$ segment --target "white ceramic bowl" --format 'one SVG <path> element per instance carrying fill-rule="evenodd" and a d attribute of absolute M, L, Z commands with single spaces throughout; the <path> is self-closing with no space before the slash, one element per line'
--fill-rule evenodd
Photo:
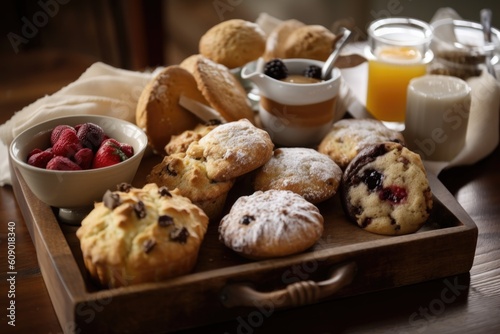
<path fill-rule="evenodd" d="M 134 124 L 116 118 L 94 115 L 80 115 L 57 118 L 36 125 L 19 134 L 12 142 L 9 149 L 11 168 L 18 170 L 35 196 L 48 205 L 61 209 L 59 214 L 63 220 L 73 220 L 72 215 L 77 212 L 84 212 L 93 205 L 94 201 L 100 201 L 107 189 L 115 190 L 118 183 L 125 182 L 131 183 L 135 175 L 147 146 L 147 138 L 144 132 Z M 27 157 L 29 152 L 36 148 L 44 149 L 50 146 L 50 131 L 58 125 L 65 124 L 73 126 L 87 122 L 91 122 L 101 126 L 108 136 L 122 142 L 130 144 L 134 149 L 134 156 L 120 163 L 108 167 L 78 171 L 68 171 L 48 170 L 27 164 Z"/>

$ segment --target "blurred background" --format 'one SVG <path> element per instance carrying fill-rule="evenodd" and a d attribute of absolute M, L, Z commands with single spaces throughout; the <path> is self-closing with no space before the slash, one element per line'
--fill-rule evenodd
<path fill-rule="evenodd" d="M 74 80 L 93 62 L 101 61 L 117 67 L 136 70 L 142 70 L 159 66 L 178 63 L 186 57 L 197 52 L 199 39 L 207 29 L 224 20 L 238 18 L 255 21 L 262 12 L 283 20 L 294 18 L 308 24 L 320 24 L 334 31 L 343 24 L 357 32 L 358 39 L 362 39 L 367 26 L 373 19 L 392 16 L 407 16 L 430 21 L 438 8 L 451 7 L 464 19 L 478 21 L 480 9 L 488 7 L 493 10 L 493 25 L 500 28 L 500 2 L 496 0 L 457 1 L 447 0 L 358 0 L 342 1 L 320 0 L 171 0 L 102 0 L 3 0 L 0 15 L 1 40 L 0 45 L 0 114 L 18 109 L 39 97 L 57 90 L 64 85 Z"/>

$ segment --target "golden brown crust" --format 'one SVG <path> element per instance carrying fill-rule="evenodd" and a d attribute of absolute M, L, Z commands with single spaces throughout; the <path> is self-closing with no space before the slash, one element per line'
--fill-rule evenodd
<path fill-rule="evenodd" d="M 320 25 L 308 25 L 299 28 L 290 33 L 284 44 L 284 58 L 304 58 L 325 61 L 329 56 L 333 50 L 335 35 L 328 29 Z"/>
<path fill-rule="evenodd" d="M 254 176 L 254 189 L 264 191 L 272 189 L 281 190 L 289 190 L 302 196 L 307 200 L 314 204 L 319 203 L 333 197 L 336 193 L 340 183 L 342 175 L 342 171 L 338 165 L 326 155 L 320 153 L 314 149 L 306 148 L 279 148 L 274 151 L 273 155 L 268 162 L 258 169 Z"/>
<path fill-rule="evenodd" d="M 169 142 L 172 135 L 176 135 L 186 130 L 194 128 L 200 121 L 196 116 L 179 105 L 180 96 L 184 95 L 201 103 L 208 104 L 203 96 L 198 89 L 196 82 L 191 74 L 186 70 L 176 65 L 172 65 L 167 67 L 148 83 L 144 89 L 139 99 L 136 112 L 136 121 L 137 125 L 145 130 L 151 147 L 159 154 L 164 154 L 164 147 Z"/>
<path fill-rule="evenodd" d="M 213 220 L 220 218 L 228 193 L 234 184 L 234 180 L 217 182 L 207 176 L 205 164 L 202 160 L 197 160 L 185 155 L 185 153 L 174 153 L 174 154 L 164 157 L 163 161 L 155 166 L 147 177 L 147 182 L 155 183 L 159 186 L 164 186 L 170 189 L 178 189 L 180 194 L 190 199 L 193 203 L 197 205 Z"/>
<path fill-rule="evenodd" d="M 169 192 L 159 188 L 154 184 L 147 184 L 142 189 L 132 188 L 126 190 L 106 193 L 102 202 L 96 203 L 94 208 L 84 220 L 75 235 L 79 238 L 85 265 L 93 279 L 103 285 L 111 288 L 147 282 L 155 282 L 190 272 L 196 263 L 199 249 L 208 225 L 208 218 L 201 209 L 175 191 Z"/>
<path fill-rule="evenodd" d="M 274 58 L 285 58 L 285 53 L 284 46 L 286 41 L 292 32 L 301 27 L 305 26 L 305 24 L 295 19 L 291 19 L 289 20 L 283 21 L 275 27 L 269 35 L 266 42 L 266 49 L 264 57 L 265 60 L 268 61 Z"/>
<path fill-rule="evenodd" d="M 196 62 L 194 72 L 194 77 L 197 83 L 198 88 L 209 103 L 210 106 L 220 113 L 223 118 L 228 122 L 240 120 L 245 118 L 254 124 L 254 114 L 247 99 L 246 92 L 241 84 L 229 70 L 228 68 L 205 57 L 196 57 Z"/>
<path fill-rule="evenodd" d="M 266 40 L 265 34 L 259 26 L 255 23 L 239 19 L 232 19 L 220 23 L 211 28 L 200 38 L 199 45 L 199 52 L 208 58 L 231 69 L 243 66 L 247 63 L 257 59 L 264 53 Z"/>
<path fill-rule="evenodd" d="M 198 141 L 209 132 L 214 129 L 218 125 L 214 124 L 199 124 L 192 130 L 187 130 L 182 133 L 178 135 L 173 135 L 169 143 L 165 146 L 165 150 L 168 156 L 169 155 L 176 153 L 186 152 L 189 145 L 193 142 Z"/>
<path fill-rule="evenodd" d="M 321 142 L 318 147 L 318 151 L 329 156 L 344 170 L 352 159 L 366 146 L 372 144 L 388 141 L 404 144 L 405 143 L 403 135 L 400 132 L 386 128 L 382 122 L 372 119 L 344 119 L 334 123 L 330 131 Z"/>
<path fill-rule="evenodd" d="M 247 120 L 243 119 L 238 121 L 223 124 L 218 126 L 202 138 L 197 142 L 192 143 L 187 151 L 187 155 L 197 159 L 204 159 L 206 163 L 206 168 L 208 177 L 217 181 L 221 181 L 233 179 L 256 169 L 261 166 L 269 160 L 272 154 L 274 146 L 268 133 L 265 131 L 256 127 Z"/>

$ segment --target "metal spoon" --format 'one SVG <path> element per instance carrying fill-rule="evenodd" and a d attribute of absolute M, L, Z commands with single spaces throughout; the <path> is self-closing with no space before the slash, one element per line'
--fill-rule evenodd
<path fill-rule="evenodd" d="M 480 19 L 483 30 L 484 39 L 486 43 L 490 43 L 492 42 L 491 31 L 491 27 L 492 11 L 489 9 L 482 9 L 480 12 Z M 496 79 L 496 72 L 492 64 L 491 63 L 491 59 L 488 54 L 487 56 L 486 54 L 486 64 L 488 72 Z"/>
<path fill-rule="evenodd" d="M 335 48 L 334 49 L 326 61 L 322 68 L 321 75 L 322 79 L 324 80 L 328 79 L 331 74 L 331 72 L 339 55 L 340 55 L 340 51 L 346 43 L 351 35 L 351 31 L 343 27 L 342 36 L 335 44 Z"/>

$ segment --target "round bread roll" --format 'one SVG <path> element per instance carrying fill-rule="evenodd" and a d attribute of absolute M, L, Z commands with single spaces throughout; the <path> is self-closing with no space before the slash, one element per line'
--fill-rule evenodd
<path fill-rule="evenodd" d="M 305 24 L 295 19 L 290 19 L 281 22 L 272 30 L 268 37 L 266 41 L 266 50 L 264 56 L 265 61 L 269 61 L 275 58 L 285 58 L 285 45 L 286 41 L 292 32 L 301 27 L 305 26 Z"/>
<path fill-rule="evenodd" d="M 302 58 L 313 59 L 325 62 L 333 50 L 335 39 L 335 35 L 328 29 L 320 25 L 306 25 L 292 31 L 286 40 L 284 47 L 285 58 Z"/>
<path fill-rule="evenodd" d="M 385 142 L 365 147 L 348 165 L 343 176 L 341 186 L 341 197 L 345 213 L 352 221 L 365 230 L 373 233 L 387 235 L 399 235 L 413 233 L 420 229 L 429 217 L 433 202 L 431 190 L 428 181 L 424 166 L 419 155 L 409 150 L 400 144 L 392 142 Z"/>
<path fill-rule="evenodd" d="M 366 146 L 372 144 L 390 141 L 402 144 L 404 145 L 405 141 L 403 135 L 399 132 L 388 128 L 380 121 L 373 119 L 343 119 L 334 123 L 332 128 L 320 143 L 318 147 L 318 151 L 329 156 L 334 161 L 344 170 L 352 159 Z"/>
<path fill-rule="evenodd" d="M 207 105 L 209 104 L 198 89 L 196 81 L 191 73 L 177 65 L 173 65 L 167 67 L 148 83 L 144 89 L 138 101 L 136 112 L 136 124 L 146 132 L 150 145 L 158 154 L 164 154 L 164 147 L 170 140 L 172 135 L 177 135 L 186 130 L 192 129 L 201 121 L 192 113 L 179 105 L 179 100 L 182 95 Z"/>
<path fill-rule="evenodd" d="M 229 213 L 223 217 L 219 226 L 219 238 L 226 246 L 243 256 L 252 259 L 261 259 L 286 256 L 304 251 L 315 244 L 322 234 L 324 220 L 317 207 L 307 201 L 301 196 L 290 191 L 282 190 L 270 190 L 265 192 L 258 191 L 251 195 L 238 198 L 231 208 Z"/>
<path fill-rule="evenodd" d="M 203 137 L 197 142 L 192 143 L 188 148 L 186 154 L 195 159 L 203 159 L 206 163 L 206 169 L 208 177 L 216 181 L 224 181 L 234 179 L 258 168 L 268 161 L 272 155 L 274 146 L 268 133 L 265 131 L 256 127 L 246 119 L 243 119 L 238 121 L 222 124 L 218 126 Z"/>
<path fill-rule="evenodd" d="M 262 29 L 255 23 L 240 19 L 232 19 L 220 23 L 214 26 L 210 29 L 200 38 L 199 45 L 199 52 L 210 59 L 231 69 L 243 66 L 247 63 L 257 59 L 263 54 L 265 50 L 266 36 Z"/>
<path fill-rule="evenodd" d="M 269 161 L 256 171 L 253 182 L 255 190 L 259 190 L 264 191 L 272 189 L 283 190 L 289 190 L 302 196 L 312 203 L 316 204 L 326 200 L 332 197 L 336 194 L 342 175 L 342 171 L 338 165 L 331 159 L 327 156 L 311 148 L 290 147 L 276 149 Z"/>
<path fill-rule="evenodd" d="M 208 223 L 208 218 L 199 207 L 191 203 L 189 199 L 180 195 L 176 192 L 170 192 L 164 187 L 159 188 L 154 184 L 147 184 L 142 189 L 134 188 L 129 185 L 122 185 L 119 191 L 108 191 L 103 197 L 103 201 L 96 203 L 94 208 L 82 222 L 76 234 L 79 239 L 86 267 L 92 279 L 104 286 L 112 288 L 147 282 L 155 282 L 188 273 L 192 270 L 196 263 L 200 246 L 205 235 Z"/>

